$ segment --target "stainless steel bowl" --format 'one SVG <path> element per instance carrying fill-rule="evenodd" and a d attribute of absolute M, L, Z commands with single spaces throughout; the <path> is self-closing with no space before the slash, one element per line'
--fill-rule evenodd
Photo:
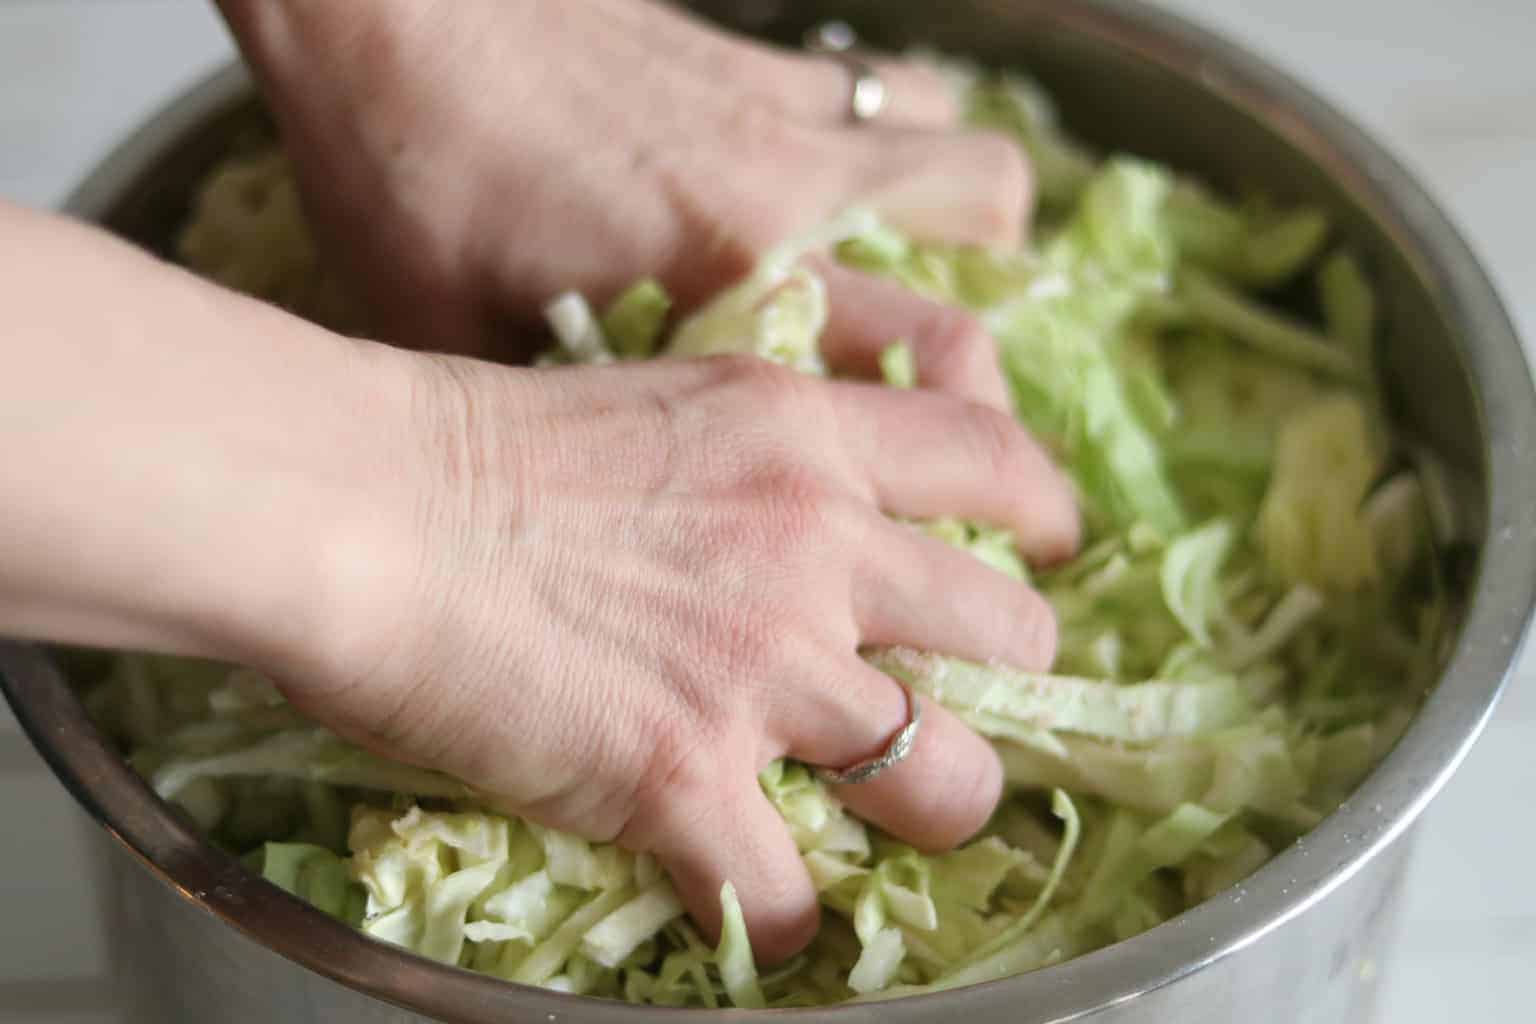
<path fill-rule="evenodd" d="M 1057 95 L 1071 124 L 1095 141 L 1163 158 L 1228 186 L 1249 185 L 1326 207 L 1368 263 L 1384 298 L 1386 384 L 1400 426 L 1437 449 L 1463 480 L 1458 509 L 1478 550 L 1467 618 L 1443 679 L 1398 747 L 1338 812 L 1240 886 L 1133 940 L 1033 974 L 936 996 L 885 1004 L 783 1013 L 792 1019 L 837 1022 L 955 1019 L 1013 1022 L 1360 1022 L 1369 1019 L 1376 969 L 1391 927 L 1410 827 L 1465 754 L 1489 715 L 1520 644 L 1536 593 L 1536 398 L 1519 344 L 1486 275 L 1445 217 L 1405 171 L 1361 131 L 1289 78 L 1234 45 L 1133 0 L 950 0 L 942 5 L 913 0 L 699 0 L 694 5 L 751 30 L 791 40 L 818 18 L 841 16 L 887 45 L 921 42 L 995 63 L 1028 65 Z M 204 842 L 149 791 L 87 723 L 55 660 L 37 647 L 0 643 L 3 687 L 34 742 L 90 815 L 107 876 L 104 904 L 126 1002 L 137 1020 L 160 1022 L 600 1022 L 650 1024 L 677 1013 L 583 999 L 515 986 L 440 965 L 366 939 L 250 875 Z M 71 200 L 72 211 L 162 252 L 186 209 L 193 184 L 258 116 L 245 75 L 233 67 L 197 87 L 146 124 L 103 163 Z M 732 1012 L 730 1020 L 760 1019 L 763 1013 Z"/>

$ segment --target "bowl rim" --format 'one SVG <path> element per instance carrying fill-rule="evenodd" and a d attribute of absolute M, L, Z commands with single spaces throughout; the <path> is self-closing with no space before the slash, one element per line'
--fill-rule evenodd
<path fill-rule="evenodd" d="M 952 991 L 886 1002 L 779 1011 L 707 1011 L 740 1020 L 776 1018 L 909 1021 L 983 1011 L 1002 1003 L 1031 1007 L 1032 1019 L 1058 1024 L 1083 1018 L 1167 985 L 1247 948 L 1328 896 L 1407 830 L 1454 771 L 1490 717 L 1521 648 L 1536 600 L 1536 455 L 1528 454 L 1523 438 L 1536 436 L 1536 394 L 1522 346 L 1487 274 L 1449 219 L 1403 166 L 1354 122 L 1269 62 L 1215 33 L 1135 0 L 1086 0 L 1066 7 L 1025 0 L 1032 13 L 1200 83 L 1239 108 L 1266 113 L 1271 129 L 1310 157 L 1389 233 L 1462 341 L 1461 353 L 1478 402 L 1488 497 L 1479 565 L 1465 622 L 1440 682 L 1396 747 L 1333 815 L 1242 883 L 1146 933 L 1044 970 Z M 54 662 L 34 645 L 0 641 L 0 684 L 35 745 L 86 812 L 160 880 L 269 950 L 338 983 L 409 1010 L 450 1021 L 487 1021 L 512 1012 L 617 1024 L 651 1024 L 680 1011 L 559 994 L 440 964 L 365 937 L 247 872 L 229 855 L 202 841 L 96 733 Z M 65 204 L 69 214 L 97 221 L 171 145 L 251 95 L 251 79 L 238 61 L 203 79 L 155 114 L 99 164 Z"/>

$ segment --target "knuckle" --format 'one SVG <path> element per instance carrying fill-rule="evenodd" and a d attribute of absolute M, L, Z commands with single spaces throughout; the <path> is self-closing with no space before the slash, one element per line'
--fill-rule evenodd
<path fill-rule="evenodd" d="M 1034 664 L 1024 667 L 1044 672 L 1054 663 L 1059 643 L 1059 622 L 1054 606 L 1034 589 L 1022 588 L 1021 608 L 1018 620 L 1020 627 L 1026 631 L 1026 645 L 1035 660 Z"/>
<path fill-rule="evenodd" d="M 982 172 L 979 176 L 989 184 L 987 191 L 979 197 L 981 204 L 979 210 L 988 234 L 1000 240 L 1010 240 L 1019 236 L 1029 208 L 1033 185 L 1031 169 L 1023 150 L 1013 141 L 1002 135 L 989 132 L 978 132 L 967 136 L 968 158 Z"/>
<path fill-rule="evenodd" d="M 1083 530 L 1082 515 L 1071 485 L 1063 478 L 1056 489 L 1058 506 L 1052 518 L 1052 530 L 1041 556 L 1048 562 L 1059 562 L 1072 556 L 1081 547 Z"/>
<path fill-rule="evenodd" d="M 754 355 L 735 354 L 710 358 L 714 365 L 715 407 L 728 423 L 756 438 L 811 455 L 824 455 L 832 447 L 828 442 L 837 432 L 838 420 L 829 389 L 823 380 Z"/>
<path fill-rule="evenodd" d="M 843 564 L 833 558 L 838 548 L 853 542 L 864 528 L 854 503 L 840 496 L 835 480 L 794 451 L 777 446 L 743 452 L 723 473 L 713 512 L 692 541 L 690 563 L 739 599 L 760 604 L 774 597 L 773 587 L 792 579 L 808 582 L 821 569 Z"/>
<path fill-rule="evenodd" d="M 838 495 L 833 495 L 823 501 L 819 520 L 824 527 L 827 542 L 843 552 L 866 549 L 876 527 L 885 520 L 876 518 L 869 505 L 857 499 Z"/>
<path fill-rule="evenodd" d="M 728 353 L 711 356 L 701 361 L 701 365 L 711 370 L 711 381 L 718 385 L 732 385 L 749 386 L 769 372 L 764 365 L 764 361 L 753 355 L 738 353 Z"/>
<path fill-rule="evenodd" d="M 753 947 L 765 964 L 775 964 L 787 959 L 803 949 L 812 942 L 820 928 L 820 911 L 815 895 L 803 873 L 780 872 L 763 895 L 763 905 L 774 908 L 771 929 L 754 933 Z M 755 935 L 762 935 L 761 942 Z"/>
<path fill-rule="evenodd" d="M 753 435 L 744 441 L 745 451 L 738 469 L 733 498 L 743 500 L 751 512 L 737 519 L 745 540 L 765 555 L 788 556 L 846 526 L 847 512 L 842 507 L 834 471 L 825 466 L 813 443 L 802 440 L 804 417 L 795 417 L 788 428 L 753 415 L 748 420 Z"/>
<path fill-rule="evenodd" d="M 766 687 L 760 697 L 760 710 L 773 739 L 783 740 L 787 749 L 794 749 L 804 736 L 806 723 L 815 723 L 818 729 L 828 726 L 848 744 L 847 761 L 858 760 L 876 753 L 885 739 L 879 735 L 882 701 L 889 700 L 890 685 L 874 686 L 866 682 L 866 673 L 855 664 L 849 665 L 847 652 L 858 647 L 857 630 L 851 622 L 839 622 L 817 623 L 785 646 L 783 666 L 772 687 Z"/>
<path fill-rule="evenodd" d="M 995 755 L 981 749 L 978 743 L 977 755 L 960 759 L 950 788 L 952 812 L 950 818 L 948 844 L 955 845 L 966 840 L 984 825 L 995 808 L 1001 793 L 1003 780 L 1000 766 Z"/>
<path fill-rule="evenodd" d="M 758 556 L 769 566 L 809 584 L 850 565 L 850 554 L 865 545 L 874 522 L 871 511 L 841 492 L 822 470 L 783 456 L 776 465 L 762 471 L 757 483 L 760 506 L 755 544 Z"/>
<path fill-rule="evenodd" d="M 896 67 L 904 79 L 903 94 L 911 92 L 914 112 L 919 110 L 928 117 L 939 123 L 952 124 L 960 120 L 961 114 L 959 97 L 948 79 L 936 66 L 920 61 L 904 61 Z"/>
<path fill-rule="evenodd" d="M 953 736 L 955 749 L 950 751 L 943 784 L 935 789 L 930 810 L 928 843 L 936 847 L 952 847 L 966 840 L 984 825 L 995 808 L 1003 786 L 1001 766 L 988 745 L 965 726 L 957 723 L 958 732 Z"/>
<path fill-rule="evenodd" d="M 780 541 L 793 547 L 818 535 L 826 524 L 829 512 L 829 486 L 815 469 L 789 452 L 776 452 L 769 456 L 757 471 L 753 482 L 757 497 L 763 503 L 767 539 Z"/>
<path fill-rule="evenodd" d="M 903 837 L 918 847 L 933 851 L 951 848 L 965 841 L 983 827 L 995 808 L 1003 787 L 1001 767 L 990 746 L 957 720 L 951 729 L 944 729 L 944 750 L 935 752 L 932 762 L 937 771 L 910 806 L 905 816 L 911 824 Z"/>
<path fill-rule="evenodd" d="M 759 613 L 776 611 L 772 597 L 756 603 L 752 612 L 738 612 L 725 623 L 716 645 L 719 670 L 734 694 L 750 703 L 757 695 L 760 681 L 776 679 L 782 676 L 789 659 L 787 650 L 789 642 L 778 616 Z M 698 716 L 714 728 L 728 726 L 728 721 L 708 721 L 724 717 L 718 714 L 705 714 Z M 768 622 L 775 622 L 780 628 L 771 627 Z"/>
<path fill-rule="evenodd" d="M 1009 416 L 997 411 L 977 406 L 970 409 L 968 440 L 982 467 L 1001 485 L 1023 482 L 1033 476 L 1036 457 L 1023 431 Z"/>
<path fill-rule="evenodd" d="M 1081 540 L 1082 520 L 1074 485 L 1069 477 L 1058 468 L 1047 453 L 1021 431 L 1022 443 L 1021 455 L 1008 480 L 1019 492 L 1016 505 L 1028 513 L 1027 533 L 1020 535 L 1020 539 L 1031 551 L 1034 558 L 1045 565 L 1068 559 L 1078 548 Z"/>
<path fill-rule="evenodd" d="M 743 372 L 757 399 L 768 406 L 768 411 L 790 412 L 807 398 L 809 378 L 786 367 L 767 359 L 754 357 L 755 366 Z"/>
<path fill-rule="evenodd" d="M 922 330 L 921 362 L 927 376 L 938 384 L 970 381 L 997 364 L 996 344 L 975 316 L 958 309 L 944 307 L 933 314 Z"/>
<path fill-rule="evenodd" d="M 807 379 L 785 367 L 755 355 L 747 354 L 729 354 L 710 358 L 718 374 L 717 381 L 727 390 L 732 409 L 740 414 L 753 416 L 790 414 L 805 397 Z"/>

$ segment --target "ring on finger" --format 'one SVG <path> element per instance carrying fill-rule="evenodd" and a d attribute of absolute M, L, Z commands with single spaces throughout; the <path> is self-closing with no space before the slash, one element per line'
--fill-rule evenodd
<path fill-rule="evenodd" d="M 872 780 L 907 757 L 913 749 L 921 720 L 921 704 L 915 692 L 903 685 L 902 689 L 906 695 L 908 708 L 908 721 L 895 735 L 882 753 L 874 758 L 863 761 L 841 770 L 822 767 L 816 770 L 819 778 L 829 783 L 843 785 L 866 783 Z"/>
<path fill-rule="evenodd" d="M 888 106 L 888 90 L 884 81 L 871 63 L 857 55 L 857 35 L 847 23 L 839 21 L 824 22 L 807 32 L 804 42 L 806 50 L 836 59 L 848 71 L 851 84 L 848 118 L 853 124 L 864 124 L 874 120 Z"/>

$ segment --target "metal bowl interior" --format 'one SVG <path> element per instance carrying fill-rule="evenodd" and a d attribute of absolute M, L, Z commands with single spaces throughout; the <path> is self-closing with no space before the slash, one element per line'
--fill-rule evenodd
<path fill-rule="evenodd" d="M 800 2 L 701 0 L 693 5 L 750 30 L 790 40 L 816 19 L 843 16 L 875 42 L 898 47 L 918 42 L 994 64 L 1028 67 L 1054 93 L 1072 127 L 1099 145 L 1163 159 L 1228 188 L 1251 188 L 1320 205 L 1334 215 L 1341 236 L 1363 255 L 1383 297 L 1383 380 L 1400 429 L 1432 447 L 1455 471 L 1459 509 L 1478 551 L 1466 619 L 1441 683 L 1404 739 L 1345 806 L 1237 889 L 1134 939 L 1031 975 L 897 1003 L 788 1012 L 794 1018 L 915 1020 L 1009 1010 L 1009 1020 L 1039 1024 L 1079 1019 L 1175 982 L 1260 940 L 1340 887 L 1407 828 L 1457 765 L 1493 708 L 1536 601 L 1536 457 L 1526 445 L 1536 431 L 1536 399 L 1519 343 L 1483 271 L 1442 213 L 1390 156 L 1315 96 L 1235 46 L 1133 0 L 1100 0 L 1064 5 L 1045 0 L 954 0 L 941 6 L 910 0 Z M 664 1019 L 663 1011 L 581 999 L 516 986 L 426 961 L 361 937 L 261 881 L 206 844 L 150 792 L 88 724 L 54 660 L 38 648 L 0 642 L 0 678 L 26 729 L 76 797 L 121 843 L 182 895 L 279 954 L 353 988 L 442 1020 L 557 1019 L 639 1022 Z M 261 117 L 245 74 L 236 67 L 207 81 L 162 113 L 112 155 L 72 199 L 71 210 L 163 254 L 187 211 L 194 184 Z"/>

